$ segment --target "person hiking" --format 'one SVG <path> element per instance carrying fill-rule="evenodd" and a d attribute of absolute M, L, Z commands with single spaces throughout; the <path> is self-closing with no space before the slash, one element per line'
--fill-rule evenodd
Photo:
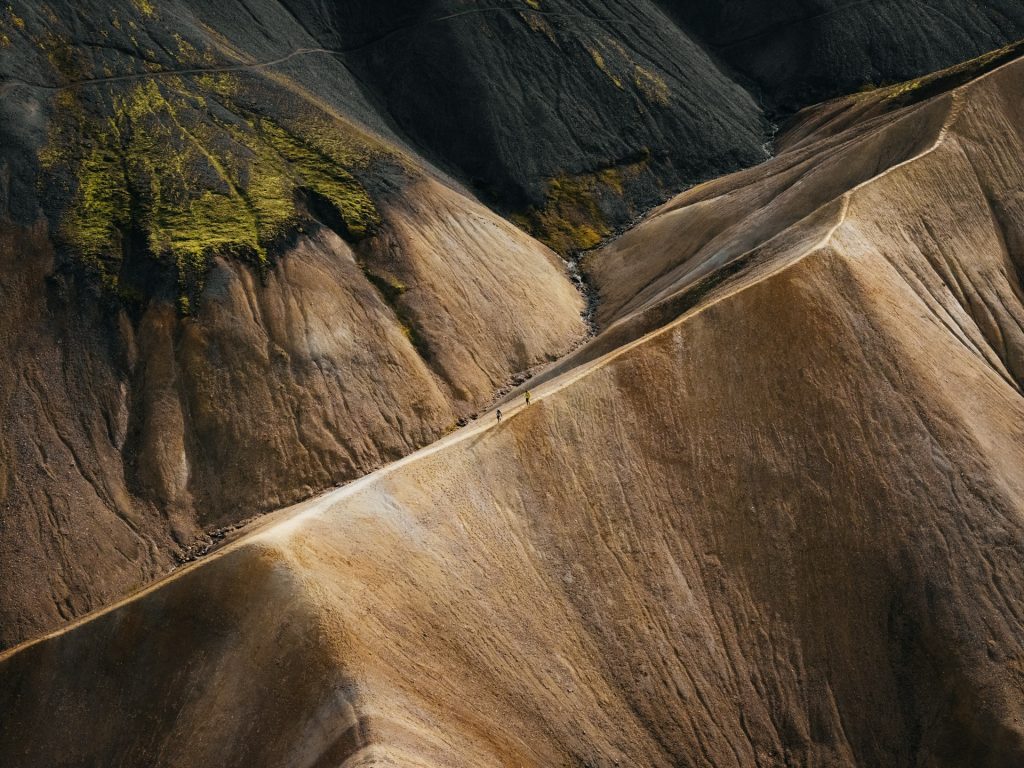
<path fill-rule="evenodd" d="M 526 390 L 525 393 L 525 403 L 528 407 L 529 406 L 531 401 L 531 394 L 530 390 Z"/>
<path fill-rule="evenodd" d="M 501 421 L 502 417 L 502 413 L 500 409 L 497 409 L 496 413 L 497 421 L 499 424 Z"/>

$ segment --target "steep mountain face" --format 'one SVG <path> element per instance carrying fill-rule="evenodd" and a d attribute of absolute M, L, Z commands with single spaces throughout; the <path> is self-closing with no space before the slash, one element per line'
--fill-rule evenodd
<path fill-rule="evenodd" d="M 4 589 L 0 597 L 0 644 L 8 645 L 109 601 L 166 570 L 210 532 L 368 471 L 435 439 L 485 402 L 514 375 L 562 354 L 584 335 L 581 300 L 560 259 L 401 147 L 346 107 L 350 84 L 337 74 L 315 95 L 281 73 L 244 64 L 251 59 L 181 6 L 83 6 L 61 17 L 41 7 L 5 10 L 5 34 L 22 55 L 6 57 L 4 179 L 0 332 L 9 361 L 0 374 L 3 419 L 0 545 Z"/>
<path fill-rule="evenodd" d="M 753 0 L 719 2 L 715 0 L 660 0 L 660 5 L 702 41 L 715 57 L 752 81 L 766 103 L 789 112 L 816 101 L 865 88 L 901 82 L 980 55 L 1024 35 L 1024 7 L 1013 0 L 989 0 L 979 3 L 965 3 L 954 0 L 867 2 L 855 0 L 788 0 L 770 3 Z"/>
<path fill-rule="evenodd" d="M 688 190 L 587 261 L 604 298 L 601 335 L 533 383 L 534 402 L 508 401 L 502 422 L 490 416 L 365 479 L 269 518 L 253 534 L 127 602 L 53 635 L 0 656 L 0 760 L 20 765 L 89 764 L 405 765 L 1014 766 L 1024 763 L 1024 329 L 1024 97 L 1024 61 L 1018 59 L 925 99 L 920 92 L 949 78 L 844 99 L 801 114 L 768 164 Z"/>
<path fill-rule="evenodd" d="M 652 0 L 534 1 L 487 6 L 471 3 L 136 0 L 37 3 L 13 0 L 0 6 L 0 334 L 7 359 L 0 376 L 0 582 L 0 648 L 28 639 L 141 587 L 241 521 L 365 473 L 438 438 L 489 402 L 496 391 L 575 347 L 585 337 L 584 303 L 563 263 L 545 244 L 565 254 L 590 247 L 677 188 L 763 159 L 772 129 L 741 71 L 784 104 L 803 93 L 784 71 L 750 66 L 716 48 L 714 21 L 749 27 L 750 9 L 722 18 Z M 819 62 L 837 88 L 847 81 L 838 62 L 870 60 L 879 81 L 946 62 L 1018 31 L 1014 8 L 996 33 L 997 1 L 955 11 L 964 35 L 886 11 L 886 33 L 915 57 L 893 60 L 880 52 L 886 37 L 879 30 L 834 37 Z M 615 297 L 598 269 L 607 319 L 643 292 Z M 793 45 L 781 16 L 750 32 Z M 656 267 L 640 259 L 621 276 L 624 289 Z"/>
<path fill-rule="evenodd" d="M 763 112 L 788 113 L 824 98 L 927 74 L 1024 37 L 1024 9 L 1011 0 L 966 4 L 948 0 L 936 3 L 793 2 L 787 3 L 651 0 L 543 0 L 487 5 L 461 0 L 326 3 L 286 0 L 290 10 L 325 47 L 346 51 L 343 60 L 392 126 L 433 159 L 470 183 L 483 197 L 561 253 L 589 248 L 675 189 L 763 160 L 772 130 Z"/>
<path fill-rule="evenodd" d="M 315 35 L 328 47 L 356 51 L 345 59 L 400 132 L 452 170 L 559 251 L 591 247 L 613 230 L 680 186 L 763 160 L 770 127 L 752 97 L 718 69 L 717 65 L 652 3 L 614 0 L 583 3 L 549 0 L 493 6 L 455 0 L 411 4 L 403 2 L 326 4 L 289 0 L 297 17 L 315 19 Z"/>

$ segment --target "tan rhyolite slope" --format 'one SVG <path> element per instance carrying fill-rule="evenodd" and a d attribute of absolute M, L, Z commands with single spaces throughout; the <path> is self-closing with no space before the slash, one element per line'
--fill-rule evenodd
<path fill-rule="evenodd" d="M 0 646 L 13 644 L 119 597 L 171 567 L 174 553 L 211 529 L 280 506 L 386 463 L 439 437 L 462 416 L 485 403 L 512 375 L 562 354 L 584 333 L 581 300 L 557 256 L 462 193 L 426 178 L 382 207 L 385 219 L 381 232 L 357 252 L 326 226 L 299 236 L 263 280 L 238 261 L 215 259 L 195 318 L 181 318 L 171 303 L 154 303 L 133 321 L 124 311 L 111 313 L 72 284 L 48 279 L 53 261 L 45 229 L 7 229 L 0 238 L 0 288 L 4 296 L 0 335 L 8 362 L 0 371 L 4 433 L 0 443 L 0 547 L 4 588 L 0 595 Z M 372 268 L 402 288 L 392 304 L 364 274 Z"/>
<path fill-rule="evenodd" d="M 951 94 L 812 141 L 763 167 L 685 194 L 591 262 L 606 302 L 607 331 L 535 392 L 534 405 L 509 404 L 500 426 L 490 417 L 389 468 L 276 517 L 218 555 L 85 622 L 0 656 L 0 762 L 24 765 L 509 766 L 1016 766 L 1024 763 L 1024 408 L 1018 385 L 1020 354 L 1024 69 L 1013 63 Z"/>
<path fill-rule="evenodd" d="M 1021 28 L 1013 0 L 918 8 L 914 3 L 776 2 L 769 11 L 752 4 L 619 0 L 476 3 L 466 0 L 313 2 L 309 0 L 4 0 L 0 12 L 0 348 L 0 585 L 0 649 L 31 638 L 122 597 L 210 545 L 223 529 L 356 477 L 438 438 L 525 370 L 562 355 L 582 337 L 581 302 L 554 256 L 479 206 L 468 189 L 563 252 L 592 246 L 670 190 L 763 159 L 770 126 L 765 110 L 719 63 L 725 61 L 753 77 L 766 104 L 802 105 L 812 98 L 926 71 L 1003 42 Z M 612 312 L 646 285 L 652 263 L 630 256 Z M 769 211 L 767 229 L 784 227 L 816 205 L 813 199 L 784 216 Z M 639 325 L 586 350 L 587 357 L 636 335 Z M 764 238 L 765 229 L 744 224 L 741 249 Z M 809 122 L 789 134 L 796 143 L 822 123 Z M 719 213 L 761 205 L 735 197 Z M 844 110 L 839 121 L 853 124 L 858 110 Z M 917 148 L 893 146 L 893 158 Z M 828 172 L 841 189 L 850 179 Z"/>
<path fill-rule="evenodd" d="M 562 355 L 584 337 L 583 301 L 557 255 L 477 202 L 468 192 L 402 146 L 327 103 L 284 74 L 256 69 L 219 76 L 149 77 L 145 73 L 50 89 L 11 87 L 4 112 L 38 115 L 22 153 L 40 157 L 36 185 L 0 162 L 0 188 L 26 204 L 37 185 L 46 204 L 67 203 L 50 222 L 23 223 L 0 214 L 0 341 L 6 361 L 0 373 L 0 647 L 8 647 L 119 598 L 172 569 L 176 558 L 211 540 L 205 535 L 361 475 L 433 441 L 485 404 L 515 375 Z M 228 245 L 190 252 L 189 238 L 216 243 L 221 236 Z M 130 198 L 131 223 L 119 222 L 121 197 Z M 255 242 L 270 218 L 280 230 Z M 113 117 L 93 113 L 110 100 Z"/>

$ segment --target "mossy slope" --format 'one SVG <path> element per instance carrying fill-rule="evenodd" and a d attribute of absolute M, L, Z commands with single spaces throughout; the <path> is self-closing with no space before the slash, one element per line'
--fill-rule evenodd
<path fill-rule="evenodd" d="M 220 254 L 245 259 L 263 270 L 271 261 L 271 246 L 308 218 L 301 202 L 308 193 L 327 205 L 347 238 L 359 241 L 381 224 L 375 204 L 355 174 L 367 170 L 380 151 L 366 143 L 330 139 L 331 133 L 344 133 L 345 129 L 308 109 L 289 124 L 265 116 L 244 104 L 243 86 L 232 76 L 215 77 L 150 79 L 125 88 L 112 87 L 99 104 L 83 104 L 71 93 L 61 98 L 49 143 L 39 156 L 48 173 L 45 184 L 53 185 L 62 201 L 56 214 L 61 241 L 74 257 L 97 274 L 106 288 L 124 296 L 138 292 L 124 268 L 129 259 L 141 257 L 175 269 L 182 312 L 192 310 L 211 257 Z"/>
<path fill-rule="evenodd" d="M 608 167 L 592 173 L 573 175 L 564 174 L 548 179 L 544 203 L 539 207 L 533 207 L 512 217 L 516 224 L 530 233 L 553 250 L 565 256 L 591 249 L 614 232 L 614 222 L 633 216 L 637 212 L 630 204 L 629 187 L 644 175 L 649 162 L 646 158 L 617 167 Z"/>

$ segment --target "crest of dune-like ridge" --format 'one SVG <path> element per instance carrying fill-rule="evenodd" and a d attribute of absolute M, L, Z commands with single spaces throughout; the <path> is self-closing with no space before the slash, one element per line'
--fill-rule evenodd
<path fill-rule="evenodd" d="M 0 762 L 22 765 L 88 764 L 364 766 L 648 765 L 741 766 L 1014 766 L 1024 761 L 1024 404 L 1020 393 L 1024 160 L 1021 63 L 1011 63 L 917 104 L 878 108 L 832 133 L 826 124 L 763 166 L 691 189 L 587 261 L 603 299 L 600 335 L 531 383 L 532 404 L 515 393 L 494 413 L 355 483 L 266 518 L 257 529 L 196 565 L 95 616 L 0 656 Z"/>

